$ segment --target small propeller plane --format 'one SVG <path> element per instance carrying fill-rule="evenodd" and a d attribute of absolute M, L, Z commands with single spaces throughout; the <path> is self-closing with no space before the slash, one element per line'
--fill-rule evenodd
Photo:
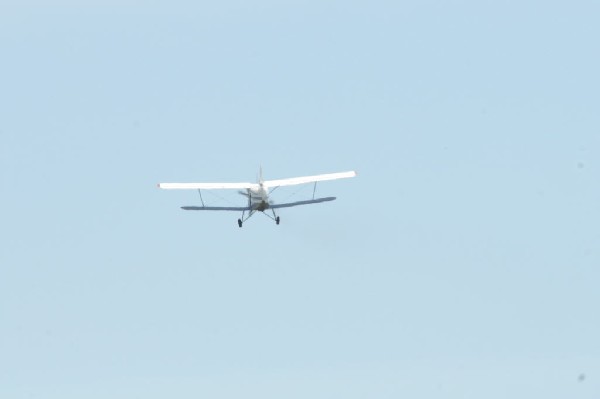
<path fill-rule="evenodd" d="M 162 189 L 189 189 L 198 190 L 202 204 L 202 206 L 183 206 L 182 209 L 187 210 L 228 211 L 241 211 L 242 215 L 238 222 L 238 226 L 241 228 L 244 222 L 252 216 L 258 211 L 275 221 L 278 226 L 280 222 L 280 218 L 275 211 L 277 209 L 333 201 L 337 197 L 329 197 L 315 198 L 316 187 L 317 182 L 347 178 L 355 177 L 357 172 L 351 171 L 275 180 L 264 180 L 262 176 L 262 168 L 260 168 L 259 174 L 258 183 L 159 183 L 158 187 Z M 247 205 L 242 207 L 230 207 L 206 206 L 202 197 L 202 190 L 212 190 L 215 189 L 237 189 L 239 193 L 247 198 Z M 314 183 L 312 199 L 285 203 L 275 203 L 269 200 L 269 195 L 279 187 L 303 184 L 309 183 Z M 272 216 L 264 211 L 271 210 Z"/>

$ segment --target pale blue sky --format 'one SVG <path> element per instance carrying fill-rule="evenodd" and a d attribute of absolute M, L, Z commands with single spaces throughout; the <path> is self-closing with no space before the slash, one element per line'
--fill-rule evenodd
<path fill-rule="evenodd" d="M 0 325 L 0 397 L 13 398 L 399 398 L 597 398 L 600 393 L 600 251 L 600 114 L 599 4 L 591 1 L 486 1 L 412 2 L 370 1 L 75 2 L 5 1 L 0 2 Z M 258 214 L 238 230 L 235 213 L 186 213 L 178 207 L 200 203 L 195 192 L 165 192 L 155 188 L 159 181 L 252 181 L 261 163 L 267 179 L 357 169 L 358 178 L 320 185 L 318 193 L 339 196 L 336 202 L 281 211 L 281 226 Z"/>

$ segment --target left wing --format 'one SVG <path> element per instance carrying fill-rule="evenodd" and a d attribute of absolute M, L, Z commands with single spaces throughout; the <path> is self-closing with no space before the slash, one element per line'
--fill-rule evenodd
<path fill-rule="evenodd" d="M 186 210 L 197 210 L 218 211 L 248 211 L 252 209 L 249 207 L 225 207 L 205 206 L 182 206 L 181 209 Z"/>
<path fill-rule="evenodd" d="M 323 181 L 332 180 L 355 177 L 357 172 L 353 171 L 349 171 L 347 172 L 343 172 L 310 176 L 291 178 L 275 180 L 270 180 L 264 181 L 263 185 L 269 188 L 274 187 L 294 185 L 316 182 Z"/>
<path fill-rule="evenodd" d="M 247 189 L 254 188 L 258 187 L 258 184 L 248 183 L 244 182 L 242 183 L 159 183 L 158 187 L 162 189 Z"/>

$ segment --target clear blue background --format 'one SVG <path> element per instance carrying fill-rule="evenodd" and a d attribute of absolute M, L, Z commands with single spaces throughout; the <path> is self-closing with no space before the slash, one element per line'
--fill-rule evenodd
<path fill-rule="evenodd" d="M 335 398 L 597 398 L 600 393 L 600 211 L 600 48 L 599 4 L 593 1 L 218 1 L 55 1 L 1 1 L 0 12 L 0 398 Z M 358 178 L 319 185 L 320 195 L 337 195 L 336 202 L 281 211 L 281 226 L 258 214 L 239 230 L 236 213 L 183 212 L 178 206 L 199 204 L 197 192 L 157 190 L 156 182 L 253 181 L 261 163 L 268 179 L 357 169 Z"/>

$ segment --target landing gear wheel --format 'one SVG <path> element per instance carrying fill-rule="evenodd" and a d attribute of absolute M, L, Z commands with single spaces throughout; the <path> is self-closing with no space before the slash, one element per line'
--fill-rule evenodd
<path fill-rule="evenodd" d="M 238 219 L 238 225 L 241 229 L 242 225 L 242 220 L 240 219 Z"/>
<path fill-rule="evenodd" d="M 281 224 L 280 223 L 280 218 L 278 215 L 275 220 L 277 225 Z"/>

